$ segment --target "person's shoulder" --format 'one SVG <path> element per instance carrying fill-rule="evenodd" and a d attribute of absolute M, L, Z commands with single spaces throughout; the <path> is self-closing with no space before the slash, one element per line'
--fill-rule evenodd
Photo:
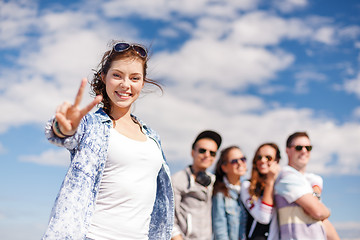
<path fill-rule="evenodd" d="M 244 180 L 246 181 L 243 181 L 241 185 L 240 196 L 242 201 L 245 202 L 250 196 L 249 191 L 250 185 L 250 181 L 248 180 Z"/>
<path fill-rule="evenodd" d="M 250 181 L 248 180 L 244 180 L 246 181 L 242 181 L 241 185 L 241 189 L 248 189 L 250 186 Z"/>
<path fill-rule="evenodd" d="M 315 179 L 322 179 L 322 177 L 321 176 L 314 173 L 306 173 L 304 174 L 306 178 Z"/>
<path fill-rule="evenodd" d="M 172 179 L 187 178 L 188 174 L 187 172 L 187 168 L 183 169 L 179 171 L 174 173 L 171 177 Z"/>
<path fill-rule="evenodd" d="M 161 139 L 160 138 L 159 134 L 147 124 L 141 119 L 138 117 L 132 114 L 131 113 L 131 117 L 137 122 L 138 122 L 141 127 L 145 132 L 145 134 L 153 138 L 159 142 L 160 142 Z"/>
<path fill-rule="evenodd" d="M 279 174 L 279 179 L 291 177 L 301 176 L 302 174 L 298 171 L 292 167 L 287 165 L 285 166 L 283 166 Z"/>
<path fill-rule="evenodd" d="M 189 174 L 187 170 L 187 168 L 186 168 L 174 173 L 171 177 L 172 183 L 174 188 L 178 189 L 182 189 L 187 187 L 189 184 Z"/>
<path fill-rule="evenodd" d="M 297 170 L 292 167 L 288 165 L 286 165 L 282 167 L 281 170 L 282 173 L 294 173 L 298 172 Z"/>
<path fill-rule="evenodd" d="M 304 175 L 307 180 L 308 180 L 312 187 L 317 186 L 321 188 L 322 190 L 323 186 L 323 181 L 322 177 L 316 174 L 312 173 L 305 173 Z"/>
<path fill-rule="evenodd" d="M 275 188 L 279 189 L 279 186 L 287 186 L 287 188 L 290 187 L 301 186 L 307 183 L 307 181 L 304 175 L 295 169 L 289 166 L 284 166 L 281 171 L 275 183 Z"/>

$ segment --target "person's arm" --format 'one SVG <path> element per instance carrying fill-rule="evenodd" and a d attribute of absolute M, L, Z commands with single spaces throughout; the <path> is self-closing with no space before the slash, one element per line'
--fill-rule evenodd
<path fill-rule="evenodd" d="M 216 240 L 227 240 L 229 239 L 227 225 L 227 221 L 226 217 L 225 208 L 224 195 L 221 193 L 217 193 L 214 197 L 213 195 L 212 204 L 212 223 L 214 238 Z"/>
<path fill-rule="evenodd" d="M 326 220 L 323 220 L 323 222 L 327 238 L 327 240 L 340 240 L 340 238 L 337 232 L 336 231 L 336 230 L 332 224 L 328 219 L 324 219 Z"/>
<path fill-rule="evenodd" d="M 272 206 L 268 206 L 267 204 L 262 203 L 261 199 L 257 199 L 256 201 L 253 200 L 248 191 L 250 183 L 251 182 L 247 181 L 242 184 L 242 185 L 240 197 L 243 204 L 246 209 L 251 215 L 254 219 L 254 220 L 263 224 L 266 224 L 270 222 L 272 210 Z"/>
<path fill-rule="evenodd" d="M 269 171 L 266 177 L 265 183 L 265 187 L 262 199 L 262 202 L 266 204 L 266 205 L 273 206 L 274 204 L 274 184 L 278 174 L 280 170 L 280 168 L 277 162 L 274 161 L 270 163 Z"/>
<path fill-rule="evenodd" d="M 279 165 L 275 162 L 271 162 L 270 169 L 265 182 L 265 187 L 264 192 L 262 198 L 259 199 L 261 200 L 255 201 L 253 203 L 253 207 L 251 208 L 247 207 L 247 208 L 249 212 L 256 221 L 263 224 L 268 224 L 271 220 L 272 215 L 274 210 L 273 206 L 274 204 L 274 184 L 280 169 Z"/>
<path fill-rule="evenodd" d="M 83 79 L 80 87 L 78 91 L 74 105 L 72 105 L 69 103 L 65 102 L 57 108 L 55 117 L 54 117 L 48 121 L 45 127 L 45 135 L 49 142 L 58 146 L 68 148 L 66 149 L 70 150 L 74 149 L 77 145 L 81 137 L 82 132 L 84 129 L 82 128 L 79 135 L 78 133 L 79 131 L 80 122 L 83 122 L 84 118 L 83 117 L 97 104 L 102 100 L 102 96 L 98 96 L 89 104 L 83 109 L 79 109 L 78 106 L 81 100 L 86 84 L 86 79 Z M 71 132 L 68 131 L 63 127 L 68 124 L 72 125 L 71 126 Z M 73 112 L 77 112 L 75 116 Z M 85 127 L 82 123 L 81 127 Z"/>
<path fill-rule="evenodd" d="M 332 224 L 329 219 L 325 219 L 324 218 L 323 223 L 325 230 L 327 238 L 327 240 L 340 240 L 340 238 L 335 228 Z M 320 198 L 322 190 L 322 182 L 321 180 L 321 184 L 312 184 L 312 187 L 315 194 L 316 192 L 316 196 Z"/>
<path fill-rule="evenodd" d="M 296 203 L 302 207 L 305 212 L 313 218 L 317 220 L 322 220 L 327 219 L 330 215 L 330 210 L 322 203 L 315 197 L 310 193 L 309 193 L 302 196 L 295 201 Z"/>

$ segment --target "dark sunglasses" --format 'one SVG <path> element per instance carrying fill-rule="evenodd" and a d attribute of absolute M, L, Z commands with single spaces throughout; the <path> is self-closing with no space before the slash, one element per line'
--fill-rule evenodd
<path fill-rule="evenodd" d="M 120 53 L 126 51 L 131 48 L 137 52 L 142 58 L 146 58 L 147 57 L 147 53 L 146 49 L 142 46 L 137 44 L 131 44 L 124 42 L 118 42 L 120 43 L 116 43 L 113 47 L 113 50 Z"/>
<path fill-rule="evenodd" d="M 240 161 L 243 161 L 241 162 L 246 163 L 246 159 L 247 161 L 246 157 L 240 157 L 242 158 L 234 159 L 230 160 L 229 163 L 232 164 L 240 164 Z"/>
<path fill-rule="evenodd" d="M 209 151 L 211 156 L 214 157 L 216 156 L 216 152 L 214 151 L 208 150 L 203 148 L 199 148 L 198 151 L 201 155 L 202 154 L 206 152 L 207 151 Z"/>
<path fill-rule="evenodd" d="M 262 159 L 264 156 L 267 160 L 268 161 L 272 161 L 274 158 L 272 156 L 268 155 L 258 155 L 256 158 L 257 161 Z"/>
<path fill-rule="evenodd" d="M 292 147 L 294 147 L 296 151 L 300 151 L 305 147 L 308 152 L 310 152 L 312 150 L 312 146 L 311 145 L 307 146 L 298 145 L 294 146 Z"/>

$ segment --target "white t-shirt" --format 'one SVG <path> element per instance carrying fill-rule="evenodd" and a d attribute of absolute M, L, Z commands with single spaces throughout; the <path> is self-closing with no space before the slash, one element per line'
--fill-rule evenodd
<path fill-rule="evenodd" d="M 318 239 L 316 240 L 326 239 L 325 231 L 322 222 L 314 219 L 307 214 L 295 201 L 306 194 L 312 194 L 313 192 L 312 186 L 317 185 L 322 188 L 322 178 L 314 174 L 308 174 L 304 175 L 295 169 L 289 166 L 284 166 L 278 177 L 275 187 L 275 199 L 278 210 L 279 223 L 280 229 L 281 239 L 296 239 L 309 240 Z"/>
<path fill-rule="evenodd" d="M 163 158 L 161 151 L 154 140 L 147 138 L 144 142 L 131 139 L 121 134 L 114 129 L 111 129 L 109 142 L 108 157 L 100 184 L 98 196 L 96 202 L 94 214 L 92 218 L 87 237 L 95 240 L 126 239 L 148 239 L 148 235 L 150 218 L 156 196 L 157 176 L 162 166 Z"/>

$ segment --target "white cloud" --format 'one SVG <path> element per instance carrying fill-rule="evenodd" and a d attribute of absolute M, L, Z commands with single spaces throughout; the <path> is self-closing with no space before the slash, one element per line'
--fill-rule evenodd
<path fill-rule="evenodd" d="M 300 9 L 300 10 L 304 8 L 308 5 L 308 1 L 306 0 L 274 0 L 274 6 L 284 13 L 289 13 Z"/>
<path fill-rule="evenodd" d="M 36 16 L 37 11 L 35 5 L 28 1 L 0 1 L 0 17 L 1 21 L 0 28 L 0 48 L 10 48 L 18 46 L 26 42 L 27 38 L 25 34 L 31 33 Z"/>
<path fill-rule="evenodd" d="M 296 81 L 295 88 L 295 93 L 299 94 L 303 94 L 308 93 L 309 89 L 309 83 L 313 81 L 320 82 L 326 81 L 326 75 L 325 75 L 321 73 L 309 71 L 304 71 L 296 73 L 294 77 Z"/>
<path fill-rule="evenodd" d="M 353 112 L 353 116 L 357 119 L 360 119 L 360 107 L 356 107 L 358 108 L 355 108 Z"/>
<path fill-rule="evenodd" d="M 241 17 L 235 20 L 232 24 L 233 32 L 231 33 L 229 38 L 235 41 L 243 44 L 256 45 L 276 45 L 281 41 L 285 39 L 300 39 L 309 38 L 314 30 L 309 26 L 307 26 L 303 20 L 297 19 L 285 19 L 267 12 L 256 11 L 245 14 Z"/>
<path fill-rule="evenodd" d="M 127 17 L 136 15 L 141 18 L 147 19 L 176 20 L 183 17 L 195 17 L 207 15 L 227 17 L 235 15 L 236 11 L 241 10 L 247 10 L 254 9 L 259 4 L 259 0 L 246 0 L 238 1 L 234 0 L 228 1 L 219 1 L 199 0 L 195 1 L 191 0 L 174 1 L 160 0 L 149 1 L 145 0 L 140 0 L 136 1 L 126 0 L 121 2 L 112 0 L 102 4 L 102 8 L 106 16 L 111 17 Z"/>
<path fill-rule="evenodd" d="M 339 36 L 346 39 L 357 39 L 360 34 L 360 26 L 353 25 L 351 26 L 347 26 L 343 28 L 339 29 Z"/>
<path fill-rule="evenodd" d="M 344 83 L 344 87 L 345 91 L 349 93 L 353 93 L 356 94 L 357 97 L 360 98 L 360 71 L 354 79 L 352 79 L 346 80 Z"/>
<path fill-rule="evenodd" d="M 360 150 L 353 147 L 351 143 L 360 142 L 360 125 L 355 123 L 346 123 L 338 126 L 334 121 L 316 117 L 314 112 L 308 109 L 272 108 L 268 103 L 260 102 L 257 108 L 261 109 L 257 114 L 246 111 L 236 110 L 237 105 L 242 104 L 241 99 L 223 99 L 215 94 L 216 88 L 211 91 L 197 93 L 203 98 L 200 102 L 184 97 L 176 96 L 165 90 L 165 95 L 161 97 L 150 95 L 146 96 L 137 103 L 135 114 L 139 113 L 138 115 L 161 135 L 164 149 L 169 162 L 184 166 L 190 162 L 190 152 L 191 144 L 197 134 L 204 129 L 213 129 L 219 131 L 224 139 L 223 147 L 235 144 L 239 145 L 248 157 L 252 157 L 256 148 L 263 142 L 270 141 L 277 143 L 280 147 L 283 154 L 281 164 L 287 164 L 284 147 L 286 139 L 290 134 L 296 131 L 307 131 L 315 147 L 308 167 L 309 171 L 325 175 L 332 174 L 359 174 L 360 164 L 358 157 Z M 245 97 L 243 104 L 247 104 Z M 230 108 L 235 109 L 231 112 Z"/>
<path fill-rule="evenodd" d="M 280 51 L 269 51 L 263 48 L 250 47 L 246 47 L 225 41 L 224 42 L 207 39 L 196 39 L 187 41 L 179 51 L 170 53 L 166 52 L 157 53 L 152 59 L 155 66 L 162 66 L 156 69 L 156 73 L 158 78 L 168 79 L 181 87 L 191 88 L 198 84 L 202 84 L 209 85 L 218 89 L 230 89 L 234 88 L 242 89 L 250 85 L 257 85 L 268 81 L 276 76 L 276 72 L 284 69 L 290 65 L 293 60 L 293 56 L 287 53 Z"/>
<path fill-rule="evenodd" d="M 27 156 L 23 155 L 19 157 L 19 160 L 25 162 L 31 162 L 43 165 L 60 166 L 68 166 L 70 162 L 70 155 L 68 151 L 64 149 L 59 150 L 55 150 L 51 149 L 44 152 L 39 155 L 29 155 Z"/>
<path fill-rule="evenodd" d="M 265 95 L 273 95 L 273 94 L 282 92 L 286 91 L 286 87 L 284 86 L 277 85 L 271 84 L 273 85 L 265 85 L 267 84 L 259 86 L 259 93 Z"/>
<path fill-rule="evenodd" d="M 314 37 L 314 39 L 322 43 L 330 45 L 334 44 L 336 42 L 336 38 L 335 34 L 336 32 L 334 27 L 329 26 L 325 26 L 320 28 L 315 32 Z"/>

